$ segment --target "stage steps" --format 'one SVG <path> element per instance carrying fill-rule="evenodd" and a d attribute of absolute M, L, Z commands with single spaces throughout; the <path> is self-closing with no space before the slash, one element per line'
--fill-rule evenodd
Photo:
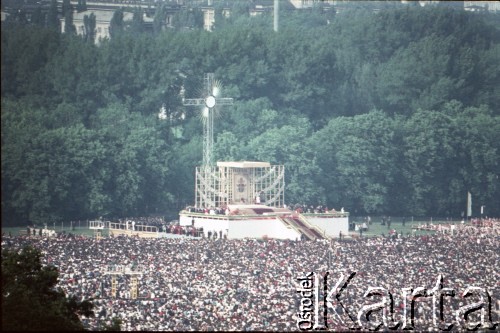
<path fill-rule="evenodd" d="M 314 227 L 307 223 L 304 218 L 297 215 L 292 215 L 280 218 L 286 223 L 290 225 L 296 229 L 300 232 L 310 240 L 321 239 L 329 239 L 329 237 L 324 235 L 320 232 Z"/>

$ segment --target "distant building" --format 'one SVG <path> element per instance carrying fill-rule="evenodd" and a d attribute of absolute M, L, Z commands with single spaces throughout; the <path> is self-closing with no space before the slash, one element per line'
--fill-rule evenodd
<path fill-rule="evenodd" d="M 473 11 L 482 12 L 486 11 L 495 12 L 500 12 L 500 1 L 447 1 L 431 0 L 429 1 L 418 1 L 419 5 L 423 7 L 429 5 L 435 5 L 451 7 L 463 9 L 467 11 Z M 402 3 L 408 3 L 408 1 L 402 1 Z"/>
<path fill-rule="evenodd" d="M 214 23 L 215 21 L 215 9 L 212 7 L 206 7 L 202 8 L 204 24 L 204 30 L 209 31 L 211 31 Z"/>
<path fill-rule="evenodd" d="M 464 10 L 469 11 L 485 11 L 496 12 L 500 12 L 500 1 L 464 1 Z"/>
<path fill-rule="evenodd" d="M 426 0 L 422 1 L 418 1 L 418 2 L 421 7 L 424 7 L 428 5 L 436 5 L 440 3 L 442 1 L 436 0 Z"/>
<path fill-rule="evenodd" d="M 255 16 L 260 15 L 264 13 L 272 13 L 273 11 L 273 6 L 255 5 L 255 7 L 249 9 L 249 15 L 251 16 Z"/>
<path fill-rule="evenodd" d="M 289 0 L 292 5 L 297 9 L 309 8 L 315 5 L 321 4 L 322 5 L 328 4 L 331 5 L 335 5 L 339 2 L 340 3 L 345 2 L 347 1 L 327 0 Z"/>
<path fill-rule="evenodd" d="M 203 11 L 204 29 L 211 32 L 216 19 L 215 14 L 214 0 L 86 0 L 87 11 L 74 14 L 74 24 L 80 36 L 84 33 L 83 17 L 93 12 L 96 17 L 96 43 L 102 38 L 109 38 L 109 24 L 115 10 L 122 8 L 130 9 L 140 7 L 145 12 L 144 25 L 146 30 L 151 29 L 155 11 L 161 3 L 167 6 L 167 16 L 163 24 L 163 28 L 172 26 L 172 17 L 183 8 L 199 8 Z M 500 12 L 500 1 L 452 1 L 424 0 L 420 1 L 402 0 L 393 2 L 387 1 L 363 1 L 341 0 L 280 0 L 280 10 L 292 10 L 309 9 L 315 6 L 320 6 L 325 10 L 334 10 L 337 14 L 354 7 L 367 6 L 375 12 L 382 10 L 392 3 L 409 4 L 417 4 L 421 6 L 447 6 L 475 12 Z M 31 16 L 35 9 L 42 8 L 42 14 L 47 13 L 51 0 L 2 0 L 2 10 L 1 21 L 5 21 L 9 16 L 15 17 L 21 10 L 29 22 L 31 20 Z M 237 0 L 241 1 L 247 1 L 249 5 L 249 16 L 255 16 L 265 13 L 273 13 L 273 0 Z M 62 0 L 57 0 L 61 25 L 61 31 L 64 32 L 64 19 L 61 14 Z M 230 8 L 223 8 L 222 14 L 225 18 L 230 16 Z M 124 11 L 124 20 L 130 20 L 133 15 L 129 12 Z M 71 4 L 76 9 L 79 0 L 71 0 Z M 224 1 L 225 4 L 231 1 Z"/>
<path fill-rule="evenodd" d="M 1 15 L 1 21 L 3 22 L 7 19 L 10 14 L 6 12 L 3 12 L 2 10 Z"/>
<path fill-rule="evenodd" d="M 211 6 L 209 7 L 202 7 L 201 9 L 203 13 L 204 26 L 204 30 L 208 31 L 212 31 L 213 27 L 213 25 L 215 22 L 215 8 Z M 222 13 L 223 17 L 229 17 L 230 15 L 230 9 L 228 8 L 223 8 Z"/>
<path fill-rule="evenodd" d="M 110 38 L 109 29 L 110 23 L 115 11 L 116 10 L 88 10 L 79 13 L 75 11 L 73 15 L 73 24 L 75 25 L 76 31 L 78 35 L 84 35 L 85 31 L 84 20 L 85 15 L 89 16 L 93 13 L 96 17 L 96 21 L 95 42 L 98 43 L 100 39 Z M 133 17 L 133 13 L 128 12 L 124 12 L 124 21 L 131 21 Z M 64 33 L 65 31 L 65 20 L 63 17 L 61 20 L 61 32 Z"/>

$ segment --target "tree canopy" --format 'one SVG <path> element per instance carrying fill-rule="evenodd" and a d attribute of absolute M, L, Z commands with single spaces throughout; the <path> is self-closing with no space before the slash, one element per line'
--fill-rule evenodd
<path fill-rule="evenodd" d="M 194 168 L 202 163 L 202 126 L 198 110 L 182 107 L 181 89 L 186 98 L 198 97 L 204 73 L 211 72 L 223 83 L 223 95 L 236 99 L 234 105 L 225 109 L 215 123 L 215 159 L 261 160 L 286 166 L 286 203 L 317 204 L 345 208 L 353 213 L 458 216 L 465 210 L 467 191 L 473 194 L 473 213 L 485 204 L 487 215 L 500 214 L 499 152 L 500 148 L 500 14 L 470 12 L 437 6 L 392 6 L 378 12 L 362 7 L 333 14 L 316 9 L 309 11 L 285 11 L 278 34 L 272 30 L 272 15 L 250 17 L 240 3 L 233 17 L 220 19 L 213 32 L 202 31 L 199 8 L 183 9 L 177 14 L 170 29 L 161 29 L 158 21 L 151 32 L 140 28 L 142 18 L 138 10 L 131 26 L 124 24 L 122 9 L 115 13 L 110 28 L 111 38 L 96 45 L 84 41 L 93 35 L 77 36 L 13 20 L 6 21 L 1 30 L 2 65 L 2 215 L 4 223 L 21 224 L 96 217 L 153 214 L 175 214 L 180 207 L 194 202 Z M 161 107 L 166 111 L 167 119 L 157 119 Z M 95 23 L 88 16 L 89 32 Z"/>
<path fill-rule="evenodd" d="M 74 297 L 66 297 L 65 293 L 57 288 L 58 276 L 57 269 L 53 266 L 42 266 L 40 259 L 41 255 L 40 251 L 31 247 L 26 247 L 19 251 L 13 250 L 2 250 L 2 331 L 80 331 L 84 328 L 79 316 L 93 316 L 93 306 L 89 300 L 80 302 Z"/>

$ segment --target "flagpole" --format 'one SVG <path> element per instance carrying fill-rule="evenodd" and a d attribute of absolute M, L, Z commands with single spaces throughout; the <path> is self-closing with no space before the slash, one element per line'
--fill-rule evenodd
<path fill-rule="evenodd" d="M 468 221 L 468 218 L 472 216 L 472 196 L 469 190 L 467 193 L 467 206 L 466 221 Z"/>

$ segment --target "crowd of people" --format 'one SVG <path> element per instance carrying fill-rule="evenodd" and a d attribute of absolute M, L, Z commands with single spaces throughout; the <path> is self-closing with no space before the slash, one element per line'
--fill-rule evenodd
<path fill-rule="evenodd" d="M 344 213 L 344 209 L 343 207 L 337 212 L 334 208 L 330 209 L 326 206 L 321 205 L 317 205 L 293 204 L 294 205 L 283 206 L 298 213 L 316 214 L 331 213 Z M 191 206 L 187 206 L 184 210 L 192 213 L 196 213 L 214 215 L 229 215 L 231 212 L 226 208 L 217 207 L 203 208 Z M 257 205 L 260 201 L 258 202 L 256 201 Z"/>
<path fill-rule="evenodd" d="M 500 222 L 500 220 L 495 218 L 487 217 L 483 218 L 475 218 L 471 219 L 471 223 L 473 226 L 482 227 L 493 227 L 498 226 L 498 225 Z"/>
<path fill-rule="evenodd" d="M 118 219 L 118 224 L 114 224 L 113 227 L 126 230 L 159 232 L 162 233 L 173 234 L 185 236 L 200 237 L 204 234 L 203 228 L 199 228 L 192 226 L 183 226 L 179 225 L 178 221 L 174 221 L 166 222 L 163 218 L 159 217 L 153 218 L 144 218 L 140 217 L 138 218 L 130 218 Z M 154 228 L 148 228 L 150 227 L 156 227 Z"/>
<path fill-rule="evenodd" d="M 320 204 L 321 205 L 293 204 L 286 207 L 284 208 L 288 208 L 298 213 L 312 214 L 316 214 L 341 213 L 341 214 L 345 213 L 344 207 L 341 207 L 338 211 L 334 208 L 329 208 Z"/>
<path fill-rule="evenodd" d="M 214 207 L 207 208 L 209 207 L 207 207 L 203 208 L 191 206 L 189 206 L 185 208 L 185 210 L 191 213 L 195 213 L 211 215 L 227 215 L 230 213 L 229 212 L 228 208 Z"/>
<path fill-rule="evenodd" d="M 82 299 L 93 299 L 95 317 L 82 319 L 89 329 L 97 330 L 115 317 L 122 319 L 122 330 L 264 330 L 269 331 L 298 330 L 296 325 L 300 304 L 300 296 L 297 292 L 297 278 L 309 272 L 315 272 L 322 276 L 329 270 L 331 277 L 329 281 L 331 289 L 340 275 L 356 274 L 342 295 L 344 310 L 340 306 L 328 313 L 328 328 L 335 330 L 348 330 L 353 324 L 349 316 L 355 317 L 363 305 L 375 302 L 363 296 L 367 289 L 374 286 L 386 288 L 394 295 L 396 312 L 401 310 L 401 288 L 433 288 L 439 275 L 444 276 L 443 285 L 456 291 L 456 297 L 446 299 L 446 305 L 455 310 L 471 301 L 463 298 L 461 294 L 469 286 L 478 286 L 488 291 L 492 301 L 492 321 L 498 321 L 500 306 L 500 276 L 499 272 L 500 236 L 477 234 L 442 234 L 396 238 L 380 237 L 327 241 L 237 240 L 198 238 L 163 238 L 151 239 L 121 236 L 98 239 L 73 235 L 71 241 L 64 234 L 54 238 L 28 235 L 2 237 L 2 249 L 17 249 L 30 244 L 42 250 L 44 264 L 55 265 L 59 270 L 59 286 L 69 295 L 75 295 Z M 131 275 L 117 275 L 116 295 L 112 295 L 111 278 L 105 271 L 109 265 L 140 267 L 141 275 L 138 280 L 138 298 L 131 299 Z M 418 330 L 433 330 L 432 301 L 417 302 L 415 326 Z M 444 319 L 451 323 L 454 319 L 454 311 L 445 311 Z M 470 315 L 470 320 L 477 320 L 478 312 Z M 338 312 L 337 318 L 332 311 Z"/>
<path fill-rule="evenodd" d="M 163 217 L 159 216 L 157 217 L 129 217 L 118 219 L 117 220 L 118 223 L 125 223 L 129 222 L 130 224 L 134 223 L 134 225 L 156 226 L 159 230 L 162 226 L 166 225 L 165 219 Z"/>

